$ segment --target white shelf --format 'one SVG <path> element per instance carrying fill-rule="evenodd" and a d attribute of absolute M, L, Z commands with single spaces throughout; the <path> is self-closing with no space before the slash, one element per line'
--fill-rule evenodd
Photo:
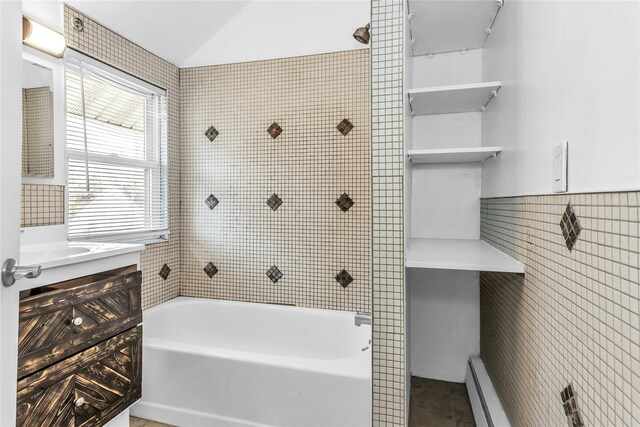
<path fill-rule="evenodd" d="M 497 156 L 501 151 L 501 147 L 474 147 L 472 148 L 436 149 L 408 150 L 407 154 L 411 163 L 441 164 L 444 163 L 460 163 L 483 162 L 489 158 Z"/>
<path fill-rule="evenodd" d="M 417 115 L 427 115 L 483 111 L 487 105 L 498 92 L 501 86 L 501 82 L 496 81 L 494 82 L 485 82 L 468 84 L 441 86 L 416 89 L 410 89 L 408 92 L 412 114 Z"/>
<path fill-rule="evenodd" d="M 524 264 L 485 242 L 480 240 L 434 239 L 410 239 L 406 254 L 406 267 L 413 268 L 439 269 L 456 270 L 524 273 Z"/>
<path fill-rule="evenodd" d="M 414 55 L 422 55 L 449 52 L 470 49 L 482 48 L 488 36 L 487 29 L 491 29 L 500 7 L 496 0 L 461 0 L 457 1 L 443 0 L 426 1 L 422 0 L 408 0 L 408 11 L 412 16 L 409 23 L 413 42 L 412 50 Z"/>

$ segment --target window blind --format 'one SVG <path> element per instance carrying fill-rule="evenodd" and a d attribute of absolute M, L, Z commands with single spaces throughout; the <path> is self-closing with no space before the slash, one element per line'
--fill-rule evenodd
<path fill-rule="evenodd" d="M 166 96 L 164 91 L 77 53 L 68 57 L 66 62 L 67 145 L 68 167 L 68 214 L 69 236 L 71 240 L 127 241 L 147 240 L 168 237 L 167 115 Z"/>

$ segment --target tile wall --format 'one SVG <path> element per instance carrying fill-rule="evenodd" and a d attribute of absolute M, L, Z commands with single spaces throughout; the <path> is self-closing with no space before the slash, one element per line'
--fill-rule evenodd
<path fill-rule="evenodd" d="M 371 40 L 372 134 L 372 153 L 373 295 L 373 420 L 374 426 L 389 425 L 403 426 L 406 422 L 405 355 L 404 233 L 403 222 L 404 213 L 403 186 L 404 169 L 403 108 L 403 0 L 372 0 L 371 26 L 372 36 Z"/>
<path fill-rule="evenodd" d="M 526 275 L 481 273 L 481 355 L 505 409 L 513 425 L 566 426 L 560 393 L 568 384 L 572 386 L 586 425 L 603 426 L 640 426 L 640 201 L 640 192 L 515 197 L 483 200 L 481 207 L 481 237 L 526 264 Z M 575 218 L 567 220 L 567 207 L 570 202 Z"/>
<path fill-rule="evenodd" d="M 180 255 L 180 151 L 178 143 L 179 89 L 179 77 L 177 67 L 115 33 L 70 7 L 65 6 L 65 37 L 69 47 L 101 61 L 130 74 L 167 90 L 168 104 L 169 223 L 171 236 L 168 242 L 148 245 L 142 256 L 143 283 L 142 288 L 142 302 L 145 309 L 175 297 L 179 295 Z M 81 32 L 74 28 L 73 21 L 76 17 L 84 22 L 84 28 Z M 165 264 L 170 271 L 164 268 Z"/>
<path fill-rule="evenodd" d="M 23 144 L 22 167 L 23 175 L 33 177 L 49 177 L 53 175 L 52 149 L 53 109 L 53 98 L 49 87 L 23 89 L 22 93 L 23 137 Z M 21 186 L 21 227 L 46 226 L 64 224 L 64 186 L 50 185 L 30 185 Z"/>
<path fill-rule="evenodd" d="M 354 311 L 371 311 L 371 180 L 369 51 L 363 50 L 225 65 L 180 69 L 181 168 L 181 295 Z"/>
<path fill-rule="evenodd" d="M 64 186 L 50 185 L 41 185 L 25 184 L 21 186 L 21 227 L 46 226 L 64 224 Z"/>
<path fill-rule="evenodd" d="M 23 176 L 48 178 L 53 176 L 53 128 L 54 124 L 53 111 L 53 94 L 49 86 L 44 87 L 22 88 L 22 150 L 22 170 Z"/>

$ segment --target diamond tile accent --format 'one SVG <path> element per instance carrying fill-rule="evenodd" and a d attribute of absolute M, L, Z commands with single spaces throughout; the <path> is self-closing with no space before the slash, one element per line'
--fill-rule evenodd
<path fill-rule="evenodd" d="M 282 201 L 275 193 L 273 193 L 270 198 L 267 199 L 267 204 L 273 211 L 277 210 L 279 206 L 281 206 L 283 202 Z"/>
<path fill-rule="evenodd" d="M 354 127 L 354 125 L 347 119 L 343 119 L 336 127 L 340 132 L 343 136 L 347 136 Z"/>
<path fill-rule="evenodd" d="M 275 139 L 276 138 L 282 133 L 283 129 L 275 122 L 267 129 L 267 131 L 271 136 L 271 137 Z"/>
<path fill-rule="evenodd" d="M 171 270 L 167 264 L 165 263 L 162 267 L 159 273 L 160 276 L 165 280 L 167 279 L 171 271 Z"/>
<path fill-rule="evenodd" d="M 270 267 L 266 274 L 271 280 L 274 283 L 278 282 L 278 281 L 283 275 L 281 271 L 279 270 L 277 266 L 273 265 L 274 266 Z"/>
<path fill-rule="evenodd" d="M 582 229 L 579 221 L 571 204 L 569 203 L 566 208 L 562 218 L 560 222 L 560 225 L 567 248 L 571 251 L 573 248 Z"/>
<path fill-rule="evenodd" d="M 205 204 L 210 208 L 208 209 L 212 210 L 219 204 L 219 200 L 212 194 L 205 200 Z"/>
<path fill-rule="evenodd" d="M 349 284 L 353 282 L 353 277 L 344 269 L 338 273 L 335 277 L 336 281 L 344 288 L 346 288 Z"/>
<path fill-rule="evenodd" d="M 205 133 L 205 135 L 211 142 L 220 134 L 214 126 L 210 126 Z"/>
<path fill-rule="evenodd" d="M 209 262 L 205 267 L 203 270 L 207 275 L 210 279 L 211 278 L 219 271 L 217 267 L 211 262 Z"/>
<path fill-rule="evenodd" d="M 338 207 L 343 211 L 341 212 L 347 212 L 355 203 L 349 196 L 347 193 L 343 193 L 335 202 Z"/>
<path fill-rule="evenodd" d="M 571 426 L 580 427 L 584 426 L 583 418 L 582 417 L 581 412 L 578 407 L 576 395 L 575 397 L 571 383 L 561 391 L 561 398 L 565 414 L 567 417 L 568 425 Z"/>

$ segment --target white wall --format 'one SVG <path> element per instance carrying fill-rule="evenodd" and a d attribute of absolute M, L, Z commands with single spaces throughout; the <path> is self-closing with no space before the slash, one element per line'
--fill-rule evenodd
<path fill-rule="evenodd" d="M 479 354 L 479 286 L 478 273 L 421 269 L 408 269 L 407 280 L 409 307 L 409 368 L 412 375 L 456 382 L 464 382 L 467 358 Z M 413 238 L 479 239 L 481 165 L 463 164 L 423 165 L 408 166 L 407 171 L 411 188 L 406 208 L 410 211 L 410 233 Z M 406 143 L 413 148 L 473 147 L 481 145 L 481 113 L 413 116 L 405 126 L 411 129 L 412 139 Z M 452 84 L 477 82 L 481 80 L 482 54 L 480 50 L 472 50 L 462 54 L 458 52 L 412 58 L 412 80 L 408 86 L 413 88 Z"/>
<path fill-rule="evenodd" d="M 22 6 L 23 14 L 30 17 L 39 22 L 63 34 L 64 28 L 63 3 L 58 0 L 22 0 Z"/>
<path fill-rule="evenodd" d="M 407 173 L 412 168 L 405 154 L 411 145 L 412 135 L 411 116 L 410 107 L 407 96 L 404 96 L 403 112 L 404 114 L 404 149 L 405 159 L 404 202 L 404 236 L 405 242 L 404 247 L 406 248 L 411 235 L 411 202 L 412 184 L 411 179 L 406 179 Z M 410 362 L 409 358 L 411 350 L 411 342 L 409 338 L 411 329 L 409 303 L 410 305 L 410 298 L 409 271 L 405 276 L 404 297 L 405 352 L 404 356 L 405 370 L 405 396 L 410 396 L 411 384 L 411 377 Z M 411 37 L 407 14 L 405 12 L 404 17 L 404 33 L 403 66 L 403 84 L 405 95 L 413 82 L 413 59 L 411 55 Z M 410 412 L 410 399 L 404 399 L 405 411 L 405 424 L 408 424 Z"/>
<path fill-rule="evenodd" d="M 503 150 L 496 164 L 482 170 L 483 197 L 552 193 L 552 151 L 554 146 L 565 140 L 569 141 L 569 192 L 604 191 L 640 188 L 640 1 L 506 1 L 484 49 L 483 80 L 502 80 L 503 86 L 482 117 L 482 139 L 485 146 L 501 145 Z"/>
<path fill-rule="evenodd" d="M 132 0 L 67 0 L 70 5 L 130 40 L 181 68 L 299 56 L 364 48 L 352 36 L 355 29 L 366 25 L 370 19 L 370 0 L 250 0 L 190 1 L 187 6 L 184 1 Z"/>
<path fill-rule="evenodd" d="M 407 207 L 411 213 L 411 238 L 443 238 L 472 239 L 479 238 L 480 212 L 480 165 L 460 164 L 426 165 L 420 164 L 407 167 L 412 187 L 410 201 Z M 411 149 L 427 148 L 468 147 L 481 146 L 481 113 L 465 113 L 463 114 L 421 115 L 412 117 L 407 126 L 411 127 Z M 482 50 L 471 50 L 462 54 L 458 52 L 428 56 L 415 56 L 411 62 L 412 88 L 420 87 L 477 82 L 481 80 L 482 64 Z"/>
<path fill-rule="evenodd" d="M 479 333 L 480 315 L 478 272 L 442 270 L 410 269 L 409 279 L 412 283 L 410 305 L 410 321 L 412 326 L 409 335 L 411 345 L 410 358 L 410 368 L 413 375 L 425 378 L 431 378 L 460 383 L 464 381 L 468 359 L 478 354 L 480 341 Z"/>

